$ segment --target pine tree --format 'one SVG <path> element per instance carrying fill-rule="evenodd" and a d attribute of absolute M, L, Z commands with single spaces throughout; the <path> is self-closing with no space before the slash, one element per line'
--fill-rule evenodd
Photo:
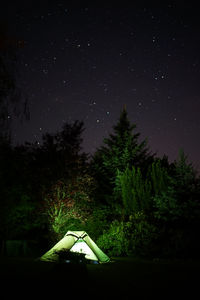
<path fill-rule="evenodd" d="M 93 172 L 93 174 L 97 181 L 99 187 L 97 191 L 97 197 L 104 201 L 105 200 L 109 200 L 110 196 L 112 198 L 113 189 L 115 184 L 115 179 L 117 174 L 117 170 L 123 171 L 127 168 L 132 168 L 132 166 L 139 167 L 143 170 L 149 163 L 147 162 L 152 160 L 153 156 L 149 154 L 149 151 L 147 147 L 147 140 L 140 142 L 139 141 L 140 134 L 135 132 L 136 128 L 136 124 L 130 124 L 130 120 L 129 122 L 126 109 L 125 107 L 121 112 L 119 120 L 113 128 L 114 133 L 110 134 L 109 137 L 104 139 L 104 145 L 98 149 L 93 158 L 91 165 Z"/>
<path fill-rule="evenodd" d="M 188 160 L 187 156 L 182 149 L 180 149 L 179 154 L 178 160 L 174 162 L 175 168 L 175 172 L 174 176 L 175 180 L 174 188 L 176 191 L 177 197 L 182 205 L 185 203 L 184 205 L 188 204 L 189 202 L 193 203 L 192 206 L 195 206 L 198 201 L 199 197 L 199 179 L 197 176 L 197 172 L 193 166 Z"/>
<path fill-rule="evenodd" d="M 176 162 L 175 160 L 175 176 L 179 186 L 182 188 L 180 189 L 188 189 L 188 187 L 193 185 L 195 181 L 196 175 L 195 169 L 194 168 L 191 163 L 188 162 L 188 158 L 186 154 L 184 153 L 183 149 L 180 149 L 179 152 L 179 156 L 177 160 Z"/>
<path fill-rule="evenodd" d="M 116 184 L 118 189 L 118 193 L 121 194 L 122 201 L 124 214 L 127 216 L 140 211 L 144 211 L 149 209 L 151 200 L 151 183 L 148 179 L 144 179 L 141 172 L 140 168 L 138 168 L 132 167 L 132 169 L 128 169 L 128 168 L 123 172 L 118 172 L 116 180 Z"/>
<path fill-rule="evenodd" d="M 149 169 L 149 176 L 150 176 L 153 188 L 154 194 L 155 195 L 161 194 L 161 193 L 166 191 L 168 188 L 170 182 L 170 178 L 168 174 L 166 169 L 163 167 L 162 166 L 160 160 L 155 160 L 157 161 L 154 161 Z"/>

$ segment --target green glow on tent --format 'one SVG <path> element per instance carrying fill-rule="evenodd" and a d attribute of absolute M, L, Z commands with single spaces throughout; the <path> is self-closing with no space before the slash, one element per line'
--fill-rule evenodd
<path fill-rule="evenodd" d="M 71 252 L 83 253 L 84 254 L 86 259 L 97 261 L 101 263 L 105 263 L 110 261 L 109 257 L 102 251 L 88 235 L 85 231 L 68 231 L 63 238 L 41 257 L 40 260 L 45 261 L 57 261 L 58 259 L 58 252 L 63 250 L 67 250 Z"/>

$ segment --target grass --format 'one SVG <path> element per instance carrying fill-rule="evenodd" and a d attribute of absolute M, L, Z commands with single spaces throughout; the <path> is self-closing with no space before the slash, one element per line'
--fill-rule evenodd
<path fill-rule="evenodd" d="M 190 297 L 199 290 L 199 281 L 200 261 L 154 261 L 137 259 L 132 257 L 122 258 L 115 258 L 111 263 L 95 265 L 89 264 L 59 264 L 36 261 L 32 259 L 6 258 L 0 258 L 0 283 L 12 283 L 11 286 L 15 285 L 19 291 L 23 291 L 27 287 L 33 292 L 38 291 L 41 295 L 41 291 L 46 294 L 53 292 L 58 293 L 62 291 L 69 292 L 69 290 L 77 295 L 78 293 L 83 292 L 91 298 L 96 295 L 104 297 L 109 294 L 111 296 L 123 296 L 123 299 L 131 299 L 136 296 L 146 298 L 153 296 L 158 296 L 162 298 L 168 295 L 170 297 L 176 293 L 179 297 L 188 294 Z"/>

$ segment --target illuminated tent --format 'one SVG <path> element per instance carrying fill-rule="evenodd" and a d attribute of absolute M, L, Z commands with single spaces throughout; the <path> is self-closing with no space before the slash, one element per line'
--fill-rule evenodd
<path fill-rule="evenodd" d="M 68 231 L 65 235 L 56 245 L 43 255 L 40 259 L 43 261 L 57 261 L 59 257 L 58 252 L 64 250 L 68 250 L 71 252 L 81 253 L 85 254 L 85 258 L 89 260 L 96 261 L 103 263 L 110 261 L 109 257 L 98 247 L 85 231 Z"/>

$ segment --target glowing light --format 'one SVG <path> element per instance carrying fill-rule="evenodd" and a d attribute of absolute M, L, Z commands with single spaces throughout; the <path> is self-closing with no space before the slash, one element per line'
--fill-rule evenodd
<path fill-rule="evenodd" d="M 80 239 L 79 241 L 74 244 L 74 246 L 69 250 L 72 252 L 83 253 L 87 259 L 96 260 L 98 261 L 98 259 L 96 255 L 94 253 L 85 242 L 86 241 L 84 241 Z"/>

